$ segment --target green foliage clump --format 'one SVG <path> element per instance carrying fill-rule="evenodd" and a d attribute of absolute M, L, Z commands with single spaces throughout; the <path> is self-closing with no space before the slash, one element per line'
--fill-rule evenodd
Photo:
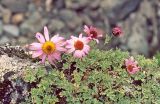
<path fill-rule="evenodd" d="M 151 59 L 147 59 L 142 56 L 134 57 L 138 61 L 138 65 L 142 68 L 140 71 L 133 75 L 129 75 L 126 70 L 124 66 L 124 60 L 130 56 L 127 52 L 123 52 L 117 49 L 118 50 L 101 51 L 97 49 L 93 49 L 88 56 L 82 59 L 75 59 L 74 57 L 67 55 L 63 56 L 64 61 L 60 62 L 60 67 L 54 68 L 50 71 L 48 71 L 44 68 L 40 68 L 35 71 L 31 70 L 27 70 L 24 79 L 27 82 L 31 83 L 35 82 L 37 85 L 31 88 L 30 95 L 31 95 L 29 99 L 31 103 L 42 104 L 101 104 L 159 104 L 160 100 L 160 69 L 158 63 L 158 59 L 156 58 Z"/>

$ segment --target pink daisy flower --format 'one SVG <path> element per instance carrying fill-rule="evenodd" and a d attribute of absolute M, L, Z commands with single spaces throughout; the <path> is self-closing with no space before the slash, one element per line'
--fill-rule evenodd
<path fill-rule="evenodd" d="M 71 36 L 71 39 L 66 41 L 66 48 L 68 49 L 67 52 L 68 53 L 72 53 L 73 51 L 73 56 L 77 58 L 81 58 L 85 56 L 89 53 L 90 47 L 88 44 L 89 43 L 89 39 L 86 37 L 82 37 L 82 34 L 80 34 L 79 37 Z"/>
<path fill-rule="evenodd" d="M 44 63 L 46 58 L 48 58 L 48 61 L 52 64 L 53 64 L 57 61 L 55 60 L 60 60 L 61 58 L 61 53 L 66 51 L 66 49 L 62 47 L 66 44 L 65 43 L 64 38 L 59 36 L 60 35 L 57 35 L 53 36 L 50 40 L 49 37 L 49 33 L 47 28 L 45 25 L 44 30 L 44 37 L 41 33 L 37 32 L 35 37 L 38 39 L 39 43 L 37 42 L 35 42 L 29 45 L 29 49 L 33 52 L 32 54 L 32 58 L 37 58 L 38 56 L 41 60 L 42 58 L 42 63 Z"/>
<path fill-rule="evenodd" d="M 85 25 L 84 27 L 84 31 L 88 36 L 91 41 L 92 39 L 95 40 L 98 44 L 99 42 L 98 38 L 99 38 L 103 36 L 102 33 L 102 31 L 94 27 L 90 26 L 90 27 Z"/>
<path fill-rule="evenodd" d="M 125 65 L 128 73 L 130 74 L 134 74 L 140 70 L 140 66 L 139 68 L 137 64 L 138 64 L 137 60 L 136 62 L 133 57 L 129 57 L 131 58 L 125 60 Z"/>
<path fill-rule="evenodd" d="M 117 26 L 118 27 L 114 27 L 112 30 L 112 34 L 116 37 L 122 36 L 122 29 L 121 28 Z"/>

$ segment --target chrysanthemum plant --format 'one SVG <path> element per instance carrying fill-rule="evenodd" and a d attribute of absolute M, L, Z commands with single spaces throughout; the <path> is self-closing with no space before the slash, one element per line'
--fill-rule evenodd
<path fill-rule="evenodd" d="M 94 27 L 90 26 L 84 26 L 84 35 L 80 34 L 79 36 L 72 36 L 68 41 L 58 35 L 55 35 L 51 38 L 49 38 L 49 33 L 47 27 L 44 27 L 44 36 L 40 33 L 36 33 L 36 37 L 40 43 L 33 43 L 29 45 L 29 48 L 32 52 L 32 58 L 41 58 L 43 65 L 38 69 L 33 69 L 29 68 L 25 73 L 24 80 L 29 83 L 37 83 L 31 88 L 30 93 L 26 102 L 38 104 L 159 104 L 160 100 L 160 69 L 158 63 L 158 59 L 154 57 L 153 59 L 147 59 L 142 56 L 130 56 L 128 52 L 123 52 L 119 49 L 113 50 L 112 49 L 107 51 L 96 49 L 94 47 L 90 46 L 90 42 L 95 41 L 98 45 L 99 41 L 99 38 L 102 37 L 102 32 L 98 29 Z M 122 35 L 119 27 L 113 29 L 113 35 L 117 38 Z M 50 71 L 46 70 L 44 63 L 48 62 L 56 68 L 50 67 Z M 58 68 L 56 64 L 60 64 Z"/>

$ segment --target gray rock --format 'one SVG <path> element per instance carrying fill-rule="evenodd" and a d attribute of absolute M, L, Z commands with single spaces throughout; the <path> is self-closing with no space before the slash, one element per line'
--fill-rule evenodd
<path fill-rule="evenodd" d="M 60 19 L 65 20 L 63 21 L 68 20 L 74 18 L 74 16 L 77 16 L 76 12 L 73 11 L 68 9 L 63 9 L 59 11 L 59 15 Z"/>
<path fill-rule="evenodd" d="M 2 9 L 1 11 L 2 7 L 0 5 L 0 18 L 2 18 L 2 14 L 3 16 L 2 11 Z"/>
<path fill-rule="evenodd" d="M 83 9 L 88 6 L 88 5 L 90 2 L 90 0 L 65 0 L 65 3 L 67 8 L 71 8 L 75 10 L 79 10 Z"/>
<path fill-rule="evenodd" d="M 148 44 L 145 38 L 139 34 L 135 34 L 133 35 L 128 39 L 128 43 L 127 44 L 129 49 L 131 49 L 133 54 L 139 54 L 137 53 L 144 54 L 146 56 L 148 56 L 148 50 L 149 52 L 148 45 Z"/>
<path fill-rule="evenodd" d="M 0 44 L 8 43 L 10 41 L 8 37 L 4 36 L 1 38 L 0 39 Z"/>
<path fill-rule="evenodd" d="M 148 18 L 153 18 L 151 17 L 155 16 L 155 8 L 153 8 L 153 5 L 150 1 L 144 0 L 141 5 L 141 9 L 140 7 L 141 10 L 140 11 L 142 14 Z"/>
<path fill-rule="evenodd" d="M 84 24 L 90 25 L 94 24 L 93 23 L 91 19 L 88 15 L 82 14 L 81 13 L 81 17 L 82 19 Z"/>
<path fill-rule="evenodd" d="M 136 10 L 142 1 L 140 0 L 126 0 L 126 2 L 125 2 L 120 5 L 115 6 L 108 14 L 108 11 L 107 12 L 107 13 L 106 13 L 108 17 L 111 24 L 115 24 L 116 22 L 124 19 L 130 14 Z"/>
<path fill-rule="evenodd" d="M 26 38 L 26 36 L 21 36 L 18 38 L 18 42 L 17 40 L 13 40 L 13 43 L 17 44 L 21 43 L 19 44 L 23 44 L 30 43 L 31 39 Z"/>
<path fill-rule="evenodd" d="M 160 16 L 160 5 L 158 8 L 158 13 L 157 14 L 159 18 Z"/>
<path fill-rule="evenodd" d="M 4 31 L 9 34 L 16 37 L 19 36 L 19 28 L 15 25 L 4 25 L 3 28 Z"/>
<path fill-rule="evenodd" d="M 1 4 L 5 6 L 13 12 L 26 12 L 28 8 L 27 2 L 29 1 L 25 0 L 2 0 L 1 3 Z"/>
<path fill-rule="evenodd" d="M 16 25 L 20 24 L 23 20 L 24 22 L 24 14 L 22 13 L 16 13 L 18 14 L 14 14 L 11 19 L 11 22 Z"/>
<path fill-rule="evenodd" d="M 100 3 L 101 0 L 91 0 L 89 7 L 92 9 L 97 9 L 99 7 Z"/>
<path fill-rule="evenodd" d="M 36 10 L 36 6 L 35 5 L 31 3 L 30 5 L 29 3 L 28 10 L 30 12 L 34 12 Z"/>
<path fill-rule="evenodd" d="M 3 24 L 1 20 L 0 21 L 0 35 L 2 35 L 3 29 Z"/>
<path fill-rule="evenodd" d="M 92 19 L 95 19 L 96 21 L 101 20 L 102 16 L 102 11 L 103 10 L 99 9 L 95 11 L 90 12 L 89 8 L 88 11 L 86 8 L 85 14 L 89 15 Z M 94 24 L 95 24 L 95 23 L 94 22 Z"/>
<path fill-rule="evenodd" d="M 148 32 L 147 29 L 145 21 L 146 21 L 143 15 L 141 14 L 136 14 L 131 17 L 133 18 L 129 20 L 133 22 L 130 22 L 130 25 L 128 30 L 131 30 L 129 31 L 128 31 L 131 36 L 129 37 L 128 38 L 127 46 L 129 47 L 130 50 L 131 48 L 131 52 L 132 51 L 137 54 L 137 53 L 144 54 L 146 56 L 148 56 L 149 49 L 149 45 L 147 41 Z"/>
<path fill-rule="evenodd" d="M 48 26 L 50 30 L 55 31 L 63 29 L 65 26 L 65 25 L 61 20 L 57 19 L 53 19 L 49 24 L 49 26 Z"/>
<path fill-rule="evenodd" d="M 68 20 L 67 25 L 68 27 L 69 25 L 69 28 L 73 30 L 78 27 L 82 25 L 82 18 L 81 18 L 77 16 L 78 17 L 76 17 L 72 20 L 69 22 Z"/>
<path fill-rule="evenodd" d="M 32 70 L 36 70 L 39 68 L 36 66 L 42 66 L 39 64 L 34 62 L 34 64 L 30 58 L 29 60 L 29 55 L 28 55 L 23 47 L 17 46 L 12 46 L 8 45 L 6 46 L 0 46 L 0 51 L 1 55 L 0 60 L 0 85 L 4 85 L 6 86 L 1 86 L 1 92 L 4 92 L 2 93 L 1 94 L 1 101 L 0 103 L 8 104 L 12 103 L 10 104 L 23 103 L 21 102 L 26 100 L 25 99 L 29 97 L 29 89 L 31 89 L 31 84 L 28 83 L 23 80 L 22 77 L 24 74 L 26 70 L 25 70 L 28 66 L 32 68 Z M 19 54 L 23 54 L 22 57 L 20 57 L 16 56 L 17 52 Z"/>
<path fill-rule="evenodd" d="M 48 20 L 47 19 L 43 19 L 39 12 L 34 12 L 33 15 L 32 13 L 30 17 L 29 15 L 29 18 L 20 25 L 20 32 L 23 34 L 27 34 L 29 32 L 34 33 L 40 31 L 43 27 L 44 26 L 47 24 Z"/>
<path fill-rule="evenodd" d="M 12 15 L 11 10 L 7 9 L 2 9 L 2 14 L 3 22 L 7 24 L 10 23 L 11 15 Z"/>
<path fill-rule="evenodd" d="M 65 7 L 65 1 L 66 1 L 68 0 L 63 1 L 65 0 L 56 0 L 52 3 L 54 3 L 57 9 L 60 9 Z"/>
<path fill-rule="evenodd" d="M 59 13 L 59 17 L 63 20 L 70 29 L 74 29 L 79 26 L 82 25 L 82 18 L 81 17 L 77 15 L 75 11 L 72 11 L 68 9 L 68 11 L 66 8 L 65 10 L 61 10 Z"/>
<path fill-rule="evenodd" d="M 2 13 L 0 11 L 0 18 L 2 18 Z"/>

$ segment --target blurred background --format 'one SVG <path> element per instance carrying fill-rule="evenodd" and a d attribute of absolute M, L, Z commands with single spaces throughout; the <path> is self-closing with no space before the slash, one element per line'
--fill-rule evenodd
<path fill-rule="evenodd" d="M 104 36 L 101 40 L 101 43 L 99 47 L 103 49 L 114 48 L 118 47 L 125 51 L 129 51 L 132 54 L 142 54 L 148 57 L 153 56 L 160 48 L 160 0 L 0 0 L 0 46 L 7 42 L 13 45 L 23 45 L 28 44 L 36 40 L 34 36 L 36 32 L 43 32 L 43 28 L 45 25 L 49 27 L 49 31 L 52 35 L 58 33 L 67 38 L 71 35 L 77 35 L 82 32 L 84 25 L 92 25 L 99 28 L 103 30 Z M 115 26 L 119 26 L 123 29 L 124 36 L 119 38 L 115 38 L 111 41 L 110 45 L 103 45 L 105 38 L 105 34 L 111 35 L 111 29 Z"/>

